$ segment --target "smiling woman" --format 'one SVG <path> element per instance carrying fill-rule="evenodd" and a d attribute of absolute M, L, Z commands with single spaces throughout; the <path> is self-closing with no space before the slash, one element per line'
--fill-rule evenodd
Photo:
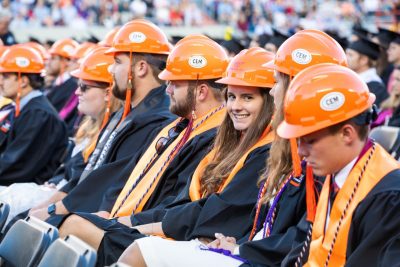
<path fill-rule="evenodd" d="M 272 69 L 261 66 L 275 55 L 257 47 L 241 51 L 230 63 L 224 77 L 217 82 L 228 86 L 225 97 L 227 109 L 227 115 L 221 125 L 217 135 L 213 150 L 204 158 L 197 168 L 192 178 L 189 190 L 192 202 L 184 205 L 174 207 L 167 211 L 161 223 L 164 234 L 176 240 L 189 240 L 195 237 L 201 237 L 207 239 L 213 238 L 215 232 L 222 232 L 233 236 L 238 239 L 244 236 L 252 223 L 244 219 L 250 215 L 257 198 L 257 184 L 258 176 L 265 166 L 265 160 L 268 156 L 270 144 L 274 137 L 270 125 L 273 112 L 273 98 L 268 93 L 274 82 Z M 138 255 L 138 248 L 135 244 L 126 250 L 121 259 L 135 266 L 142 266 L 144 258 L 146 266 L 239 266 L 242 261 L 231 258 L 210 251 L 197 240 L 186 242 L 169 241 L 155 237 L 150 237 L 137 240 L 143 258 Z M 144 234 L 155 234 L 152 230 L 148 232 L 145 225 L 137 228 Z M 181 220 L 189 214 L 191 215 L 190 220 Z M 157 257 L 154 257 L 153 251 L 157 251 Z"/>
<path fill-rule="evenodd" d="M 264 100 L 264 95 L 260 89 L 256 90 L 252 88 L 243 86 L 228 86 L 227 95 L 227 110 L 236 130 L 242 131 L 244 134 L 248 128 L 255 122 L 258 116 L 261 112 Z"/>

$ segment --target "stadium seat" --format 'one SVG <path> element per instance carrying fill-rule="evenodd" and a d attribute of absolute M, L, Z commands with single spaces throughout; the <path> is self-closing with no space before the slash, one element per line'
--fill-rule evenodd
<path fill-rule="evenodd" d="M 129 267 L 131 266 L 124 263 L 118 262 L 117 262 L 113 264 L 108 267 Z"/>
<path fill-rule="evenodd" d="M 6 222 L 10 211 L 10 205 L 4 202 L 0 202 L 0 230 L 1 232 Z"/>
<path fill-rule="evenodd" d="M 78 238 L 72 235 L 69 235 L 63 239 L 59 238 L 52 244 L 46 252 L 39 264 L 38 267 L 91 267 L 95 266 L 96 260 L 96 251 L 91 247 L 87 244 Z"/>
<path fill-rule="evenodd" d="M 372 129 L 369 136 L 374 139 L 386 150 L 390 153 L 392 153 L 394 149 L 394 146 L 399 136 L 400 128 L 396 127 L 386 126 L 383 126 Z"/>
<path fill-rule="evenodd" d="M 0 256 L 7 266 L 26 267 L 37 266 L 38 263 L 46 250 L 54 240 L 58 238 L 58 230 L 53 226 L 45 222 L 33 217 L 28 217 L 24 220 L 18 220 L 9 230 L 0 244 Z"/>

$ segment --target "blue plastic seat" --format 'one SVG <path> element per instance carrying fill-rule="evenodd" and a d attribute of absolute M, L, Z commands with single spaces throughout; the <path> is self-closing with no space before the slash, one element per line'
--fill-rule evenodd
<path fill-rule="evenodd" d="M 38 267 L 94 267 L 96 262 L 96 257 L 97 255 L 95 250 L 87 244 L 78 238 L 72 235 L 70 235 L 62 239 L 57 239 L 49 248 L 46 252 L 39 264 Z"/>
<path fill-rule="evenodd" d="M 38 263 L 46 250 L 54 240 L 58 239 L 58 230 L 53 226 L 45 222 L 33 217 L 28 217 L 24 220 L 18 220 L 9 230 L 0 244 L 0 256 L 7 266 L 26 267 L 37 266 Z"/>

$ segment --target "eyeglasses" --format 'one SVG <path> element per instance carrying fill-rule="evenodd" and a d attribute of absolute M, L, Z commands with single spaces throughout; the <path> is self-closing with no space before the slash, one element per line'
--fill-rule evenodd
<path fill-rule="evenodd" d="M 91 88 L 92 88 L 94 87 L 83 83 L 79 83 L 78 85 L 81 91 L 84 92 L 85 92 Z"/>
<path fill-rule="evenodd" d="M 92 88 L 96 88 L 104 89 L 108 88 L 100 85 L 92 84 L 94 85 L 87 84 L 80 82 L 78 85 L 79 87 L 82 92 L 86 92 L 88 90 Z"/>
<path fill-rule="evenodd" d="M 161 155 L 164 151 L 169 141 L 175 139 L 179 134 L 180 133 L 175 130 L 177 130 L 175 126 L 168 131 L 168 137 L 160 137 L 157 141 L 155 145 L 155 148 L 158 155 Z"/>

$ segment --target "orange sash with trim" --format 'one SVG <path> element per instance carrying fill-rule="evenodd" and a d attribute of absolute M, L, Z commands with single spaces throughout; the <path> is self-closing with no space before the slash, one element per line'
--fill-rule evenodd
<path fill-rule="evenodd" d="M 217 150 L 214 149 L 213 148 L 199 164 L 194 173 L 192 177 L 189 192 L 189 194 L 192 202 L 202 198 L 201 187 L 201 178 L 204 171 L 206 167 L 213 159 Z M 224 189 L 230 182 L 236 174 L 243 166 L 245 161 L 250 153 L 257 148 L 263 146 L 272 142 L 274 138 L 274 133 L 270 131 L 265 131 L 262 136 L 239 160 L 236 164 L 231 172 L 220 188 L 219 187 L 218 193 L 222 192 Z M 266 128 L 269 129 L 270 127 Z"/>
<path fill-rule="evenodd" d="M 165 170 L 173 159 L 174 155 L 168 160 L 168 156 L 183 137 L 185 131 L 182 131 L 178 137 L 170 144 L 158 158 L 156 158 L 151 166 L 143 177 L 130 194 L 128 198 L 117 212 L 114 217 L 128 216 L 134 213 L 140 212 L 152 194 Z M 117 199 L 113 207 L 111 214 L 115 213 L 131 188 L 134 185 L 146 166 L 156 153 L 156 144 L 160 137 L 168 136 L 168 131 L 175 126 L 178 120 L 176 120 L 161 131 L 154 140 L 143 155 L 134 169 L 120 194 Z M 226 109 L 223 108 L 212 115 L 191 132 L 187 142 L 196 136 L 206 131 L 221 125 L 226 113 Z M 193 126 L 200 122 L 213 111 L 211 111 L 207 114 L 193 121 Z M 155 182 L 151 185 L 151 184 L 155 178 Z"/>
<path fill-rule="evenodd" d="M 343 186 L 339 191 L 333 203 L 328 225 L 325 232 L 326 217 L 328 209 L 330 182 L 331 178 L 329 175 L 324 183 L 317 207 L 316 215 L 312 233 L 312 240 L 310 246 L 310 251 L 308 261 L 304 266 L 311 267 L 324 266 L 326 260 L 332 243 L 334 238 L 335 231 L 338 225 L 343 212 L 363 167 L 370 153 L 372 148 L 370 148 L 357 163 L 352 170 L 346 180 Z M 387 153 L 379 144 L 375 144 L 375 151 L 367 166 L 356 192 L 342 221 L 328 266 L 331 267 L 344 266 L 346 262 L 346 256 L 348 237 L 350 227 L 353 213 L 358 205 L 382 178 L 392 171 L 400 168 L 400 164 Z"/>

